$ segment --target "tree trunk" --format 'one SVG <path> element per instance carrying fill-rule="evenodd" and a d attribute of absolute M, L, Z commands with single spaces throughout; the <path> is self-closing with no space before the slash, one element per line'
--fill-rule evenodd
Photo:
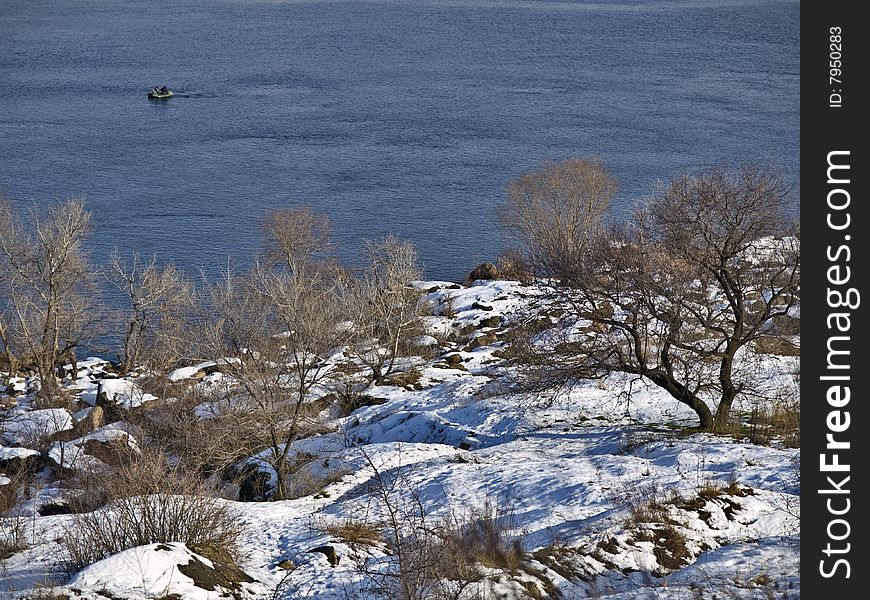
<path fill-rule="evenodd" d="M 18 362 L 10 347 L 8 338 L 6 334 L 6 330 L 2 324 L 0 324 L 0 341 L 3 345 L 5 358 L 7 363 L 8 375 L 5 385 L 9 385 L 9 379 L 15 376 L 18 371 Z"/>
<path fill-rule="evenodd" d="M 729 422 L 730 412 L 732 404 L 736 396 L 736 392 L 732 389 L 723 392 L 717 411 L 714 425 L 715 429 L 720 430 L 725 429 Z"/>
<path fill-rule="evenodd" d="M 688 399 L 682 400 L 684 399 L 676 398 L 693 409 L 699 418 L 699 424 L 700 428 L 706 431 L 714 430 L 715 422 L 712 414 L 707 404 L 692 394 Z"/>
<path fill-rule="evenodd" d="M 650 372 L 645 375 L 657 385 L 665 389 L 672 397 L 693 409 L 699 418 L 699 427 L 703 430 L 713 430 L 715 423 L 713 415 L 706 403 L 673 378 L 662 372 Z"/>
<path fill-rule="evenodd" d="M 722 430 L 728 425 L 732 404 L 737 395 L 737 390 L 734 385 L 731 375 L 732 375 L 734 356 L 739 348 L 734 342 L 729 342 L 721 362 L 719 376 L 719 381 L 722 389 L 721 398 L 717 409 L 714 426 L 718 430 Z"/>

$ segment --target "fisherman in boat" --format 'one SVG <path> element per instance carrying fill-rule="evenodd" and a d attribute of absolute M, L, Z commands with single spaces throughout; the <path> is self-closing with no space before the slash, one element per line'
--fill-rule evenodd
<path fill-rule="evenodd" d="M 166 85 L 164 85 L 159 91 L 159 93 L 164 94 L 164 95 L 168 93 L 168 89 Z"/>

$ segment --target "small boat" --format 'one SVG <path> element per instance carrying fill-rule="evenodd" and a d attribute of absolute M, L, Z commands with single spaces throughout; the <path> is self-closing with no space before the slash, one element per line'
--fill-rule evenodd
<path fill-rule="evenodd" d="M 161 100 L 170 98 L 174 96 L 174 93 L 169 89 L 164 86 L 163 88 L 153 88 L 148 94 L 148 98 L 151 99 Z"/>

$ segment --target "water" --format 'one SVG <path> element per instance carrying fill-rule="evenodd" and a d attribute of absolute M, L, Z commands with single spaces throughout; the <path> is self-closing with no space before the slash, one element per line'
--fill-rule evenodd
<path fill-rule="evenodd" d="M 152 253 L 192 270 L 248 261 L 258 245 L 258 221 L 264 209 L 308 203 L 330 214 L 343 257 L 352 260 L 362 240 L 393 232 L 416 241 L 430 278 L 459 279 L 478 262 L 494 258 L 502 244 L 493 213 L 511 179 L 543 160 L 598 154 L 622 181 L 617 210 L 651 191 L 654 183 L 684 169 L 725 162 L 770 161 L 783 166 L 797 184 L 799 155 L 799 2 L 621 1 L 600 3 L 538 0 L 305 1 L 281 0 L 28 0 L 0 0 L 0 187 L 19 205 L 85 195 L 95 218 L 94 257 L 103 261 L 113 247 Z M 161 104 L 145 98 L 150 87 L 166 83 L 178 96 Z"/>

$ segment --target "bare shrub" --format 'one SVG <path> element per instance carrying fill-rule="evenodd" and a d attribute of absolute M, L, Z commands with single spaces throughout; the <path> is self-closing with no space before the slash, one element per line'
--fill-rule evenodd
<path fill-rule="evenodd" d="M 326 530 L 329 534 L 342 540 L 350 545 L 377 545 L 384 544 L 384 539 L 381 530 L 381 526 L 374 524 L 370 524 L 363 520 L 350 519 L 345 521 L 326 526 Z"/>
<path fill-rule="evenodd" d="M 463 513 L 455 514 L 444 522 L 444 530 L 440 536 L 445 546 L 445 550 L 450 549 L 459 554 L 453 561 L 463 561 L 471 565 L 480 564 L 489 568 L 511 570 L 519 568 L 524 561 L 526 554 L 520 538 L 514 532 L 517 528 L 517 523 L 513 512 L 500 506 L 498 502 L 487 498 L 482 506 L 474 507 Z"/>
<path fill-rule="evenodd" d="M 9 481 L 4 485 L 0 485 L 0 560 L 7 558 L 16 552 L 25 549 L 29 546 L 27 539 L 27 523 L 28 517 L 22 513 L 19 501 L 25 487 L 31 484 L 32 474 L 25 472 L 18 472 L 9 477 Z"/>
<path fill-rule="evenodd" d="M 324 259 L 331 246 L 331 222 L 327 215 L 317 212 L 309 205 L 294 208 L 270 211 L 264 217 L 261 226 L 264 237 L 264 247 L 262 255 L 264 267 L 268 269 L 279 267 L 285 269 L 299 277 L 303 277 L 311 268 L 320 269 L 318 263 Z"/>
<path fill-rule="evenodd" d="M 347 341 L 347 331 L 339 326 L 344 317 L 334 265 L 325 261 L 327 219 L 306 209 L 270 213 L 263 226 L 268 235 L 264 260 L 245 274 L 226 273 L 222 281 L 207 283 L 199 304 L 199 327 L 194 341 L 203 357 L 217 361 L 223 371 L 236 384 L 234 405 L 256 416 L 267 436 L 268 462 L 277 475 L 276 499 L 287 499 L 289 476 L 293 461 L 292 441 L 321 431 L 313 401 L 327 390 L 327 384 L 336 376 L 328 359 Z"/>
<path fill-rule="evenodd" d="M 775 403 L 772 409 L 771 419 L 771 424 L 775 435 L 782 439 L 783 446 L 791 448 L 800 448 L 800 425 L 801 421 L 800 400 L 796 398 L 792 398 Z"/>
<path fill-rule="evenodd" d="M 42 211 L 34 205 L 23 220 L 5 196 L 0 195 L 0 314 L 0 341 L 9 371 L 32 366 L 40 378 L 40 395 L 44 398 L 54 397 L 60 388 L 55 369 L 66 361 L 76 364 L 75 349 L 99 335 L 98 314 L 94 309 L 98 296 L 93 285 L 97 274 L 88 259 L 83 245 L 91 229 L 91 215 L 80 198 L 50 205 Z"/>
<path fill-rule="evenodd" d="M 198 479 L 215 482 L 222 480 L 238 484 L 244 475 L 236 466 L 243 460 L 270 444 L 270 436 L 257 411 L 251 411 L 248 403 L 235 401 L 237 394 L 230 383 L 207 386 L 178 384 L 164 390 L 171 398 L 133 416 L 132 422 L 149 442 L 150 446 L 174 457 L 176 469 Z"/>
<path fill-rule="evenodd" d="M 628 511 L 627 525 L 635 525 L 649 523 L 667 523 L 668 503 L 673 500 L 674 496 L 668 497 L 664 491 L 655 483 L 633 486 L 622 488 L 614 499 L 615 503 Z"/>
<path fill-rule="evenodd" d="M 218 498 L 207 495 L 207 491 L 200 481 L 169 467 L 161 457 L 154 453 L 145 453 L 141 458 L 119 468 L 115 476 L 106 477 L 105 484 L 110 501 L 106 506 L 93 512 L 77 514 L 64 533 L 62 545 L 70 568 L 77 569 L 129 548 L 153 543 L 170 542 L 213 544 L 233 553 L 241 530 L 240 518 L 230 506 Z"/>
<path fill-rule="evenodd" d="M 159 266 L 155 258 L 145 260 L 135 253 L 127 260 L 117 250 L 112 253 L 108 279 L 120 292 L 128 303 L 120 369 L 120 374 L 125 375 L 136 366 L 145 366 L 154 371 L 161 372 L 174 366 L 189 348 L 184 344 L 186 319 L 189 315 L 192 296 L 191 284 L 171 265 Z"/>
<path fill-rule="evenodd" d="M 507 280 L 514 280 L 523 283 L 530 283 L 534 278 L 534 273 L 531 266 L 522 252 L 516 249 L 508 249 L 501 253 L 497 259 L 497 267 L 500 274 L 500 278 Z"/>
<path fill-rule="evenodd" d="M 371 370 L 371 379 L 377 383 L 392 373 L 396 365 L 396 360 L 406 348 L 408 339 L 421 331 L 421 312 L 420 292 L 410 284 L 422 277 L 416 249 L 409 241 L 403 241 L 394 236 L 388 236 L 377 242 L 367 242 L 364 249 L 369 264 L 360 272 L 347 275 L 343 288 L 343 302 L 353 325 L 351 349 L 357 358 Z"/>
<path fill-rule="evenodd" d="M 512 233 L 524 252 L 521 264 L 527 265 L 539 275 L 549 275 L 561 272 L 580 259 L 601 223 L 618 188 L 618 183 L 597 158 L 572 158 L 561 162 L 546 162 L 536 169 L 523 174 L 508 185 L 506 202 L 499 207 L 498 216 L 503 226 Z"/>
<path fill-rule="evenodd" d="M 796 398 L 782 398 L 778 399 L 771 404 L 767 403 L 760 403 L 753 407 L 748 424 L 748 438 L 751 443 L 761 445 L 769 445 L 775 440 L 781 442 L 783 446 L 791 448 L 800 448 L 800 401 Z"/>

